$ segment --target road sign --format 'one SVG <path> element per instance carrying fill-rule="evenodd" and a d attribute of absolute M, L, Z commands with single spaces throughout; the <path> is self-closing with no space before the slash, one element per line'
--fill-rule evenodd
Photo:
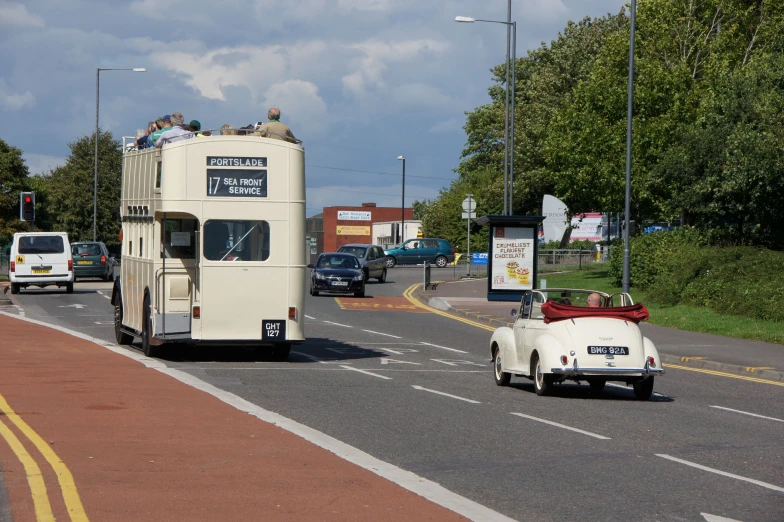
<path fill-rule="evenodd" d="M 463 212 L 462 214 L 462 218 L 465 219 L 475 219 L 476 217 L 476 213 L 472 211 L 473 212 Z"/>
<path fill-rule="evenodd" d="M 476 208 L 476 200 L 471 196 L 473 195 L 469 195 L 463 200 L 462 205 L 463 211 L 473 213 Z"/>

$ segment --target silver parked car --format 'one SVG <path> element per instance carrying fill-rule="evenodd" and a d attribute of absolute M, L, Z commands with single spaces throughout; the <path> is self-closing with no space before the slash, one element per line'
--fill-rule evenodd
<path fill-rule="evenodd" d="M 336 252 L 343 253 L 347 253 L 355 255 L 358 259 L 362 268 L 366 281 L 370 278 L 376 278 L 379 283 L 385 283 L 387 272 L 387 257 L 382 247 L 377 245 L 367 244 L 348 244 L 340 247 Z"/>

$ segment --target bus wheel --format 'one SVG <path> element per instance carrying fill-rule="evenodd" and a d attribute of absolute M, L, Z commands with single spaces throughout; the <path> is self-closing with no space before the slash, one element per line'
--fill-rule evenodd
<path fill-rule="evenodd" d="M 275 345 L 272 349 L 272 360 L 281 362 L 288 360 L 291 348 L 291 344 L 284 344 L 280 345 Z"/>
<path fill-rule="evenodd" d="M 120 345 L 130 345 L 133 340 L 132 336 L 122 331 L 123 309 L 121 299 L 118 295 L 114 310 L 114 325 L 116 342 Z"/>
<path fill-rule="evenodd" d="M 152 336 L 151 309 L 149 296 L 145 296 L 143 304 L 143 319 L 141 337 L 142 335 L 142 350 L 145 356 L 153 358 L 160 356 L 160 346 L 154 346 L 151 342 Z"/>

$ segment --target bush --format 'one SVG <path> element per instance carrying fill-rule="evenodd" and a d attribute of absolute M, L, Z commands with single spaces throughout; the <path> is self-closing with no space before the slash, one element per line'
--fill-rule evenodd
<path fill-rule="evenodd" d="M 636 237 L 631 242 L 631 285 L 646 291 L 650 300 L 659 304 L 670 305 L 681 303 L 708 307 L 720 313 L 744 316 L 771 321 L 784 321 L 784 309 L 780 306 L 784 299 L 784 253 L 752 247 L 708 246 L 706 237 L 697 231 L 657 233 Z M 611 274 L 615 277 L 617 286 L 621 284 L 622 274 L 623 245 L 611 248 Z"/>

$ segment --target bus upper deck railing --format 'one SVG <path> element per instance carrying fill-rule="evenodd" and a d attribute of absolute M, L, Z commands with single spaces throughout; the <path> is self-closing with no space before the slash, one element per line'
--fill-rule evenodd
<path fill-rule="evenodd" d="M 261 138 L 266 140 L 271 139 L 297 145 L 302 146 L 303 141 L 295 138 L 293 140 L 289 137 L 275 133 L 271 133 L 284 139 L 280 139 L 261 136 L 257 130 L 251 129 L 224 129 L 222 132 L 221 129 L 206 129 L 199 131 L 190 133 L 191 137 L 183 139 L 179 139 L 173 143 L 194 139 L 224 137 L 248 137 Z M 138 138 L 131 136 L 122 136 L 123 152 L 142 151 L 156 148 L 153 146 L 149 146 L 140 148 L 136 147 L 135 143 Z M 167 139 L 162 145 L 169 143 Z M 204 135 L 205 132 L 209 132 L 209 135 Z M 204 136 L 196 136 L 201 133 Z"/>

